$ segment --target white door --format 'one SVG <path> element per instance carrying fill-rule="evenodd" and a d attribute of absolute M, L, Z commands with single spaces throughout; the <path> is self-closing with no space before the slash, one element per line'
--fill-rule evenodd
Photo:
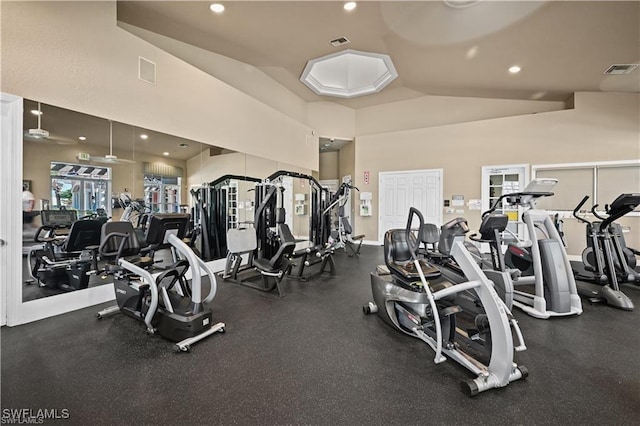
<path fill-rule="evenodd" d="M 379 213 L 378 240 L 382 243 L 385 232 L 390 229 L 405 228 L 410 207 L 415 207 L 423 214 L 425 223 L 433 223 L 440 227 L 442 223 L 442 208 L 443 202 L 442 197 L 442 169 L 426 170 L 395 172 L 380 172 L 379 177 Z"/>
<path fill-rule="evenodd" d="M 518 165 L 483 166 L 482 171 L 482 212 L 488 210 L 498 199 L 501 195 L 522 191 L 529 179 L 529 166 L 526 164 L 517 164 Z M 497 211 L 500 213 L 505 213 L 509 218 L 508 227 L 507 229 L 521 239 L 525 238 L 525 228 L 524 223 L 520 220 L 524 209 L 517 206 L 501 206 Z M 512 238 L 508 234 L 503 236 L 508 240 Z M 483 245 L 483 252 L 486 246 L 488 251 L 488 245 Z"/>

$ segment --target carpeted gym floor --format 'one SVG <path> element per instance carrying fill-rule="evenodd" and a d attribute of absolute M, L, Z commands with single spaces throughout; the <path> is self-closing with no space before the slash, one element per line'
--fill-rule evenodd
<path fill-rule="evenodd" d="M 215 320 L 226 322 L 226 334 L 216 334 L 193 346 L 191 353 L 175 353 L 172 344 L 158 336 L 146 336 L 143 323 L 118 314 L 98 321 L 94 315 L 102 305 L 13 328 L 1 328 L 2 414 L 7 409 L 68 409 L 69 419 L 45 420 L 45 424 L 243 424 L 387 424 L 637 424 L 640 413 L 640 307 L 630 313 L 583 301 L 584 313 L 578 317 L 537 320 L 515 310 L 529 350 L 516 356 L 529 370 L 529 378 L 469 399 L 460 390 L 459 381 L 470 377 L 467 371 L 450 361 L 437 365 L 433 363 L 433 353 L 423 342 L 404 335 L 383 323 L 377 316 L 364 316 L 360 307 L 371 299 L 369 274 L 382 260 L 382 247 L 363 246 L 360 257 L 348 258 L 342 251 L 335 255 L 337 276 L 317 278 L 309 282 L 287 281 L 286 296 L 280 299 L 233 283 L 219 282 L 219 292 L 213 304 Z M 640 287 L 623 285 L 625 293 L 640 304 Z"/>

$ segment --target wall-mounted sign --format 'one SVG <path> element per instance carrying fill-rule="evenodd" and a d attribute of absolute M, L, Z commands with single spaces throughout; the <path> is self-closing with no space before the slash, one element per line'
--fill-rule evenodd
<path fill-rule="evenodd" d="M 369 171 L 364 171 L 364 182 L 365 184 L 369 184 L 370 175 Z"/>

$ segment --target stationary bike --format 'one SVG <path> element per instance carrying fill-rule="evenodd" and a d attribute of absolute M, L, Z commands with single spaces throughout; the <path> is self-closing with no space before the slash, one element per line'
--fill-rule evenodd
<path fill-rule="evenodd" d="M 460 241 L 454 241 L 451 254 L 469 281 L 455 285 L 442 277 L 439 270 L 418 256 L 419 243 L 412 231 L 412 221 L 416 216 L 421 230 L 424 224 L 423 215 L 417 210 L 411 207 L 406 228 L 386 231 L 384 249 L 386 266 L 391 274 L 384 274 L 378 271 L 371 273 L 371 284 L 374 301 L 363 307 L 364 314 L 377 313 L 389 325 L 406 334 L 424 341 L 435 351 L 434 363 L 440 363 L 449 358 L 471 371 L 477 377 L 461 382 L 462 389 L 469 397 L 493 388 L 506 386 L 511 382 L 525 377 L 529 374 L 524 366 L 518 366 L 514 361 L 514 352 L 527 349 L 517 323 L 473 258 Z M 466 312 L 461 306 L 465 301 L 463 296 L 468 292 L 473 292 L 483 313 Z M 512 332 L 516 334 L 519 344 L 514 348 Z"/>
<path fill-rule="evenodd" d="M 209 306 L 215 296 L 217 288 L 215 275 L 211 267 L 195 255 L 193 251 L 182 241 L 187 229 L 189 218 L 189 214 L 156 214 L 150 217 L 149 228 L 146 235 L 148 244 L 158 244 L 169 243 L 183 259 L 159 274 L 154 275 L 140 263 L 124 259 L 140 252 L 140 246 L 135 231 L 129 222 L 121 222 L 128 227 L 126 232 L 116 232 L 106 235 L 100 246 L 100 252 L 106 257 L 113 256 L 114 252 L 111 248 L 116 247 L 116 264 L 108 266 L 108 271 L 114 275 L 114 283 L 117 304 L 98 313 L 96 317 L 101 318 L 109 314 L 120 312 L 145 323 L 148 334 L 157 333 L 171 341 L 177 341 L 176 346 L 177 351 L 185 352 L 190 350 L 191 345 L 216 332 L 224 332 L 225 324 L 221 322 L 213 324 L 212 310 Z M 208 293 L 204 293 L 203 277 L 207 277 L 209 284 Z"/>

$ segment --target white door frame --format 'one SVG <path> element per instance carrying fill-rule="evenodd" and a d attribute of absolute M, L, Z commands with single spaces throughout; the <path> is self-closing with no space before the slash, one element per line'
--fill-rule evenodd
<path fill-rule="evenodd" d="M 23 98 L 5 93 L 0 93 L 0 100 L 2 108 L 2 134 L 0 142 L 0 179 L 9 185 L 0 185 L 0 239 L 4 240 L 0 248 L 0 325 L 8 324 L 7 317 L 14 317 L 17 306 L 16 300 L 21 303 L 22 268 L 21 264 L 22 242 L 21 228 L 22 218 L 22 207 L 21 192 L 18 188 L 22 180 L 22 162 L 15 159 L 22 158 L 22 132 Z M 18 139 L 21 143 L 15 143 Z"/>
<path fill-rule="evenodd" d="M 17 96 L 0 93 L 4 110 L 5 104 L 9 106 L 10 115 L 5 121 L 12 127 L 6 133 L 3 129 L 0 145 L 0 166 L 2 182 L 8 183 L 0 194 L 2 198 L 2 211 L 0 223 L 0 237 L 8 243 L 0 249 L 0 305 L 6 303 L 6 325 L 13 326 L 84 308 L 115 299 L 114 287 L 111 283 L 92 288 L 43 298 L 23 303 L 22 298 L 23 279 L 22 274 L 22 199 L 21 192 L 23 176 L 23 139 L 22 135 L 23 99 Z M 4 113 L 2 124 L 5 124 Z"/>
<path fill-rule="evenodd" d="M 381 214 L 382 210 L 383 196 L 381 186 L 382 179 L 385 175 L 400 174 L 437 173 L 439 182 L 438 189 L 438 198 L 437 202 L 439 205 L 437 209 L 438 224 L 441 225 L 443 221 L 443 175 L 444 171 L 441 167 L 440 169 L 405 170 L 378 172 L 378 243 L 382 245 L 384 236 L 380 237 L 380 231 L 383 227 Z M 407 217 L 409 212 L 407 210 Z"/>

